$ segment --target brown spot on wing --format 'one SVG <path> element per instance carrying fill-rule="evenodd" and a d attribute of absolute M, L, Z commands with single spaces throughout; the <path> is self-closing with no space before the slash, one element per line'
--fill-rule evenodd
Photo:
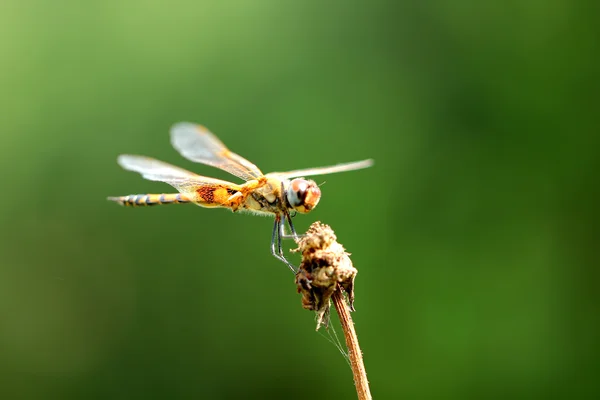
<path fill-rule="evenodd" d="M 214 201 L 214 192 L 217 188 L 215 187 L 207 186 L 203 186 L 199 188 L 196 191 L 200 199 L 205 202 L 209 203 L 213 203 Z"/>
<path fill-rule="evenodd" d="M 209 206 L 215 206 L 232 207 L 241 202 L 242 198 L 237 198 L 233 200 L 229 199 L 239 191 L 225 186 L 214 186 L 206 185 L 208 186 L 203 186 L 196 189 L 197 197 L 197 201 L 202 204 Z"/>

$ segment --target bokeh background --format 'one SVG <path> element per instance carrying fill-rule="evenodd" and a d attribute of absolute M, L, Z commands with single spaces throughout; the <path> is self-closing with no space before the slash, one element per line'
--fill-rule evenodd
<path fill-rule="evenodd" d="M 120 152 L 149 155 L 223 180 L 228 174 L 183 160 L 169 144 L 168 128 L 177 121 L 201 122 L 219 135 L 228 146 L 268 171 L 327 165 L 373 157 L 377 164 L 372 169 L 318 178 L 324 197 L 314 213 L 294 219 L 301 232 L 317 219 L 332 225 L 359 270 L 355 319 L 375 399 L 591 398 L 600 395 L 598 273 L 598 40 L 598 3 L 566 0 L 496 2 L 346 1 L 104 1 L 100 2 L 3 0 L 0 6 L 0 228 L 0 397 L 4 399 L 191 399 L 296 399 L 355 398 L 351 373 L 342 354 L 315 329 L 314 314 L 302 309 L 289 270 L 269 255 L 271 220 L 184 205 L 136 209 L 122 208 L 105 200 L 108 195 L 169 192 L 171 188 L 120 169 L 115 161 Z"/>

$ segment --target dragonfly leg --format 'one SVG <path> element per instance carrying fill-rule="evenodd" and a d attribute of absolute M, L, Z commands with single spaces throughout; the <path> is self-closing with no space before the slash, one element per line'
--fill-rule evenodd
<path fill-rule="evenodd" d="M 289 234 L 289 235 L 285 233 L 285 228 L 284 223 L 281 224 L 280 229 L 281 229 L 280 236 L 281 237 L 285 239 L 293 239 L 297 241 L 302 237 L 306 235 L 298 235 L 294 227 L 291 216 L 289 213 L 285 213 L 285 217 L 288 224 L 290 228 L 291 234 Z"/>
<path fill-rule="evenodd" d="M 278 215 L 275 217 L 275 221 L 273 229 L 271 244 L 271 252 L 274 257 L 278 259 L 284 263 L 295 273 L 296 269 L 285 257 L 283 252 L 282 243 L 281 229 L 282 225 L 281 217 L 282 216 Z"/>

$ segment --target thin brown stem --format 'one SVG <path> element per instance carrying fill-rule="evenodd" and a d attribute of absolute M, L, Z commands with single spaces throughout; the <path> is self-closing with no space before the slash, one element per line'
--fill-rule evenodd
<path fill-rule="evenodd" d="M 341 288 L 337 289 L 332 296 L 333 303 L 337 311 L 344 334 L 345 339 L 348 350 L 351 368 L 352 369 L 355 386 L 359 400 L 371 400 L 372 398 L 367 378 L 361 350 L 359 344 L 358 339 L 351 316 L 350 311 L 344 298 Z"/>
<path fill-rule="evenodd" d="M 293 251 L 302 252 L 302 262 L 296 275 L 297 291 L 302 294 L 302 303 L 304 308 L 315 311 L 317 315 L 317 331 L 321 325 L 327 325 L 330 307 L 330 300 L 332 300 L 339 316 L 349 354 L 350 363 L 353 374 L 355 386 L 359 400 L 371 400 L 371 396 L 365 368 L 355 329 L 350 314 L 353 310 L 354 294 L 354 282 L 357 272 L 343 246 L 337 242 L 337 238 L 330 226 L 315 221 L 305 235 L 297 242 L 298 248 Z M 348 294 L 346 299 L 342 293 Z"/>

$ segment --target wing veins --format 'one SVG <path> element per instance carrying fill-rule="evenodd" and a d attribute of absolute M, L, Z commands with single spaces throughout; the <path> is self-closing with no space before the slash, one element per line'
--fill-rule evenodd
<path fill-rule="evenodd" d="M 264 175 L 257 166 L 237 154 L 232 152 L 213 134 L 209 130 L 202 126 L 187 122 L 182 122 L 174 125 L 171 129 L 171 142 L 174 148 L 185 158 L 191 161 L 204 164 L 221 169 L 246 181 L 258 179 Z"/>
<path fill-rule="evenodd" d="M 302 169 L 284 172 L 276 172 L 268 173 L 267 176 L 275 176 L 286 179 L 298 177 L 314 176 L 335 173 L 343 172 L 367 168 L 373 165 L 373 159 L 367 159 L 361 161 L 338 164 L 331 166 Z"/>
<path fill-rule="evenodd" d="M 148 157 L 135 155 L 120 155 L 118 158 L 118 164 L 125 169 L 130 171 L 137 172 L 144 178 L 148 180 L 163 182 L 169 184 L 183 194 L 188 195 L 191 199 L 195 198 L 195 190 L 204 186 L 219 186 L 231 188 L 235 190 L 239 190 L 239 185 L 226 181 L 199 175 L 159 160 Z"/>

